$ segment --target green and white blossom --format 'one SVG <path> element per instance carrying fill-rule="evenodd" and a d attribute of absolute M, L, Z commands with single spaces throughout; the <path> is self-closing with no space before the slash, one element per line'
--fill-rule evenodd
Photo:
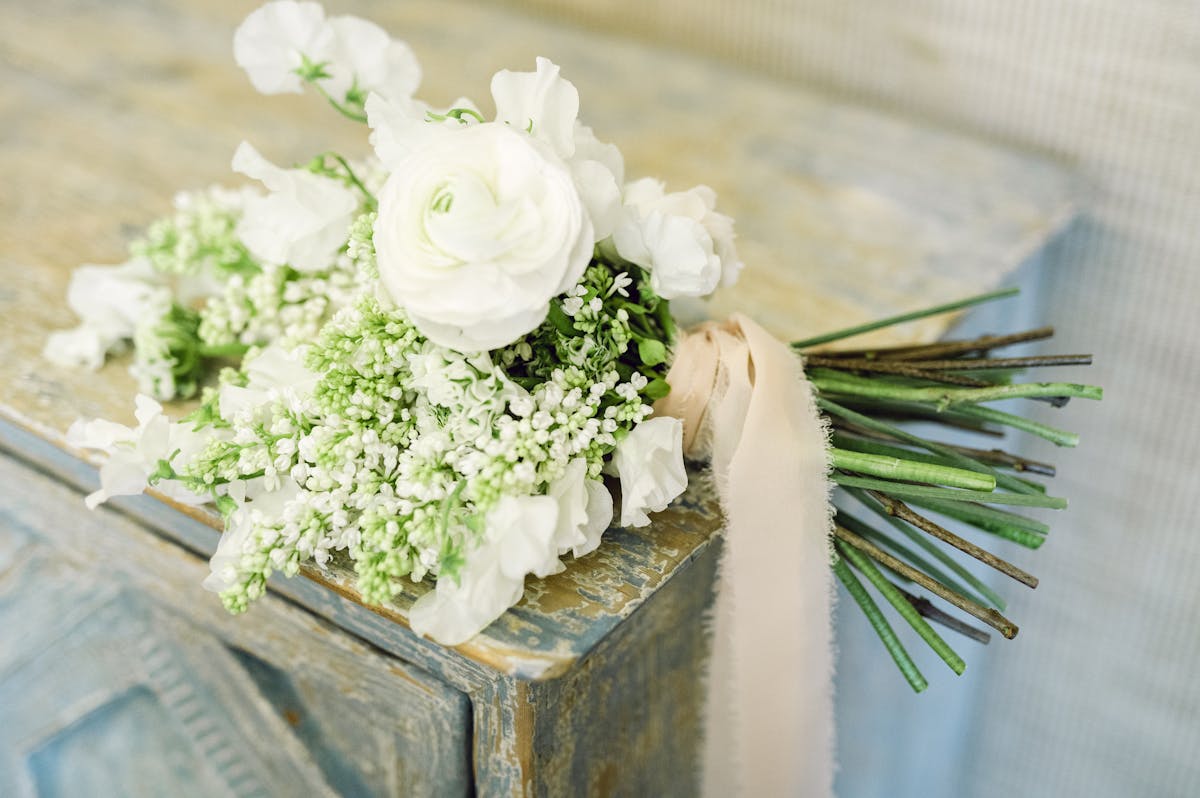
<path fill-rule="evenodd" d="M 358 163 L 325 151 L 301 168 L 278 168 L 243 143 L 233 165 L 268 189 L 217 190 L 181 195 L 173 214 L 153 224 L 124 267 L 80 269 L 68 297 L 84 325 L 52 339 L 47 351 L 61 362 L 98 367 L 107 353 L 133 342 L 133 370 L 146 393 L 164 399 L 201 393 L 199 408 L 173 424 L 149 396 L 138 397 L 138 428 L 84 421 L 72 428 L 71 442 L 111 454 L 91 503 L 153 486 L 189 501 L 213 501 L 227 523 L 205 583 L 235 613 L 264 594 L 269 577 L 340 561 L 353 569 L 365 600 L 386 603 L 425 579 L 436 583 L 411 606 L 414 630 L 451 644 L 469 639 L 521 598 L 526 577 L 544 578 L 597 548 L 616 511 L 605 474 L 621 481 L 621 524 L 642 525 L 686 488 L 679 421 L 651 417 L 653 403 L 663 396 L 676 328 L 667 298 L 704 295 L 738 269 L 730 221 L 716 212 L 707 188 L 667 195 L 659 183 L 626 183 L 621 152 L 579 121 L 579 94 L 550 61 L 538 58 L 535 72 L 499 72 L 490 86 L 498 113 L 490 122 L 466 99 L 440 111 L 411 97 L 421 74 L 407 47 L 361 19 L 326 16 L 317 4 L 277 0 L 250 14 L 235 38 L 236 57 L 258 89 L 270 94 L 315 86 L 343 115 L 369 122 L 377 162 Z"/>

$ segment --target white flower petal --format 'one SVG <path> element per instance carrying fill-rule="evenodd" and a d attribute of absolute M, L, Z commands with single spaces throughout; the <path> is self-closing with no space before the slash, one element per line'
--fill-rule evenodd
<path fill-rule="evenodd" d="M 234 54 L 237 64 L 246 72 L 255 88 L 265 94 L 302 92 L 302 81 L 295 71 L 302 63 L 301 54 L 306 55 L 314 63 L 328 60 L 333 44 L 333 32 L 326 24 L 323 9 L 319 3 L 276 0 L 265 4 L 248 15 L 234 34 Z"/>
<path fill-rule="evenodd" d="M 614 513 L 614 503 L 612 495 L 602 480 L 587 480 L 586 487 L 588 496 L 587 511 L 587 520 L 581 529 L 584 539 L 582 543 L 573 547 L 572 552 L 575 557 L 582 557 L 592 552 L 599 546 L 602 536 L 612 524 Z"/>
<path fill-rule="evenodd" d="M 708 186 L 697 186 L 685 192 L 666 193 L 662 183 L 651 178 L 628 183 L 624 189 L 625 212 L 613 234 L 613 243 L 619 255 L 651 272 L 651 284 L 659 295 L 669 299 L 706 296 L 722 284 L 729 285 L 735 282 L 742 265 L 736 253 L 732 218 L 714 211 L 716 195 Z"/>
<path fill-rule="evenodd" d="M 609 237 L 617 227 L 622 218 L 623 208 L 620 188 L 616 178 L 607 166 L 596 160 L 577 160 L 571 162 L 571 168 L 579 193 L 591 219 L 594 229 L 594 238 L 598 241 Z"/>
<path fill-rule="evenodd" d="M 536 72 L 514 72 L 504 69 L 493 76 L 491 90 L 497 111 L 496 120 L 510 125 L 517 129 L 529 131 L 533 136 L 548 143 L 560 158 L 568 159 L 575 154 L 575 127 L 579 110 L 579 95 L 573 84 L 560 77 L 560 68 L 548 59 L 540 57 L 536 61 Z"/>
<path fill-rule="evenodd" d="M 545 145 L 500 123 L 461 126 L 456 123 L 428 126 L 433 135 L 422 139 L 398 165 L 379 194 L 379 212 L 374 231 L 381 281 L 396 304 L 405 309 L 419 329 L 432 340 L 462 351 L 490 350 L 510 343 L 534 329 L 545 317 L 551 299 L 576 284 L 590 260 L 594 242 L 593 227 L 569 169 Z"/>
<path fill-rule="evenodd" d="M 161 405 L 148 396 L 139 394 L 136 398 L 137 427 L 132 428 L 100 419 L 75 421 L 68 430 L 66 438 L 69 445 L 107 452 L 108 458 L 99 469 L 101 489 L 87 497 L 87 505 L 92 508 L 114 496 L 139 494 L 145 490 L 150 475 L 156 471 L 160 460 L 168 459 L 177 469 L 198 453 L 208 438 L 198 433 L 190 423 L 172 423 L 162 412 Z M 191 504 L 201 504 L 208 500 L 174 483 L 164 482 L 157 487 L 172 498 Z"/>
<path fill-rule="evenodd" d="M 671 417 L 655 417 L 638 424 L 617 446 L 612 462 L 620 478 L 622 499 L 620 524 L 627 527 L 639 527 L 650 523 L 647 513 L 663 511 L 686 488 L 687 479 L 682 450 L 682 421 Z"/>
<path fill-rule="evenodd" d="M 331 96 L 342 100 L 353 85 L 363 93 L 373 92 L 388 97 L 408 99 L 413 95 L 420 83 L 421 71 L 415 55 L 405 42 L 392 39 L 383 28 L 368 20 L 353 16 L 335 16 L 327 21 L 333 36 L 333 45 L 328 70 L 330 77 L 324 85 Z"/>
<path fill-rule="evenodd" d="M 237 234 L 255 257 L 270 263 L 285 263 L 301 271 L 313 271 L 329 267 L 348 235 L 348 228 L 359 203 L 355 194 L 336 181 L 299 169 L 285 170 L 269 162 L 247 142 L 242 142 L 235 153 L 232 165 L 234 170 L 260 181 L 272 192 L 266 196 L 247 198 L 244 213 L 237 225 Z"/>

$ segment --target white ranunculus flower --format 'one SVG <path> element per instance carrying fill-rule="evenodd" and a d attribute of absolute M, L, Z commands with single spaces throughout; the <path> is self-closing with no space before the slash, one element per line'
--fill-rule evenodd
<path fill-rule="evenodd" d="M 682 421 L 676 418 L 663 416 L 649 419 L 635 426 L 616 448 L 612 462 L 620 479 L 622 502 L 620 522 L 623 527 L 639 527 L 649 523 L 648 512 L 663 511 L 688 485 L 682 450 Z"/>
<path fill-rule="evenodd" d="M 391 298 L 406 311 L 421 332 L 433 342 L 461 351 L 490 350 L 507 345 L 536 328 L 546 316 L 551 299 L 576 284 L 589 262 L 593 246 L 593 227 L 568 167 L 548 147 L 523 132 L 495 122 L 475 125 L 430 126 L 440 134 L 420 142 L 396 167 L 380 192 L 374 239 L 381 280 Z"/>
<path fill-rule="evenodd" d="M 558 511 L 555 500 L 547 496 L 503 496 L 488 514 L 483 539 L 468 554 L 457 581 L 449 576 L 440 577 L 435 589 L 417 599 L 410 612 L 410 625 L 415 632 L 447 645 L 463 643 L 488 626 L 522 598 L 526 574 L 549 570 L 557 561 L 553 540 L 556 528 Z"/>
<path fill-rule="evenodd" d="M 66 434 L 67 443 L 72 446 L 103 451 L 110 455 L 99 470 L 101 488 L 85 498 L 87 506 L 92 509 L 115 496 L 140 494 L 146 489 L 150 475 L 157 469 L 159 461 L 168 458 L 177 469 L 197 455 L 207 442 L 207 436 L 197 432 L 190 423 L 173 423 L 163 414 L 161 405 L 146 395 L 140 394 L 136 397 L 135 414 L 138 426 L 133 428 L 101 419 L 78 420 L 71 425 Z M 161 482 L 157 488 L 171 498 L 189 504 L 203 504 L 208 499 L 196 495 L 173 482 Z"/>
<path fill-rule="evenodd" d="M 246 72 L 255 88 L 263 94 L 300 93 L 303 89 L 303 81 L 295 71 L 302 65 L 302 54 L 314 63 L 330 60 L 335 44 L 334 30 L 327 24 L 322 6 L 315 2 L 296 2 L 292 0 L 276 0 L 265 4 L 247 16 L 234 34 L 234 54 L 237 64 Z"/>
<path fill-rule="evenodd" d="M 549 486 L 547 494 L 558 502 L 558 521 L 554 539 L 559 557 L 571 551 L 575 557 L 581 557 L 596 549 L 603 533 L 607 530 L 613 519 L 613 499 L 603 481 L 587 478 L 587 462 L 582 456 L 571 461 L 562 477 Z M 553 572 L 563 570 L 561 564 Z M 550 574 L 537 573 L 538 577 Z"/>
<path fill-rule="evenodd" d="M 265 196 L 247 198 L 244 213 L 237 226 L 237 234 L 253 255 L 268 263 L 287 264 L 300 271 L 314 271 L 329 267 L 347 238 L 349 226 L 359 203 L 355 194 L 336 181 L 301 169 L 283 169 L 269 162 L 248 143 L 244 141 L 236 150 L 232 166 L 234 170 L 262 182 L 271 192 Z"/>
<path fill-rule="evenodd" d="M 653 289 L 666 299 L 709 295 L 720 284 L 731 285 L 742 267 L 736 252 L 732 219 L 715 211 L 716 194 L 706 186 L 697 186 L 685 192 L 666 193 L 660 181 L 647 178 L 627 184 L 624 190 L 626 213 L 613 234 L 613 242 L 620 256 L 649 270 Z"/>
<path fill-rule="evenodd" d="M 44 349 L 44 356 L 53 362 L 68 367 L 84 367 L 95 370 L 103 365 L 106 354 L 134 335 L 140 320 L 160 317 L 171 305 L 171 290 L 145 260 L 135 260 L 119 266 L 82 265 L 75 270 L 68 285 L 67 303 L 82 321 L 75 329 L 52 333 Z"/>
<path fill-rule="evenodd" d="M 332 97 L 342 99 L 353 86 L 364 95 L 373 92 L 385 97 L 410 98 L 417 91 L 421 78 L 421 69 L 414 53 L 405 42 L 391 38 L 384 29 L 370 21 L 352 16 L 336 16 L 327 21 L 333 35 L 333 44 L 328 69 L 330 78 L 322 84 Z"/>
<path fill-rule="evenodd" d="M 579 96 L 574 85 L 560 76 L 560 68 L 548 59 L 538 57 L 535 72 L 517 72 L 503 70 L 494 74 L 491 89 L 497 111 L 495 120 L 525 131 L 551 147 L 558 156 L 568 163 L 594 228 L 595 241 L 608 238 L 621 218 L 621 185 L 623 181 L 623 165 L 619 151 L 613 146 L 600 143 L 590 129 L 578 122 Z"/>

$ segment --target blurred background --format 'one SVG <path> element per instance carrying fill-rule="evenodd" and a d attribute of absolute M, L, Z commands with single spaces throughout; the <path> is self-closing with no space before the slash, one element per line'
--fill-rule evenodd
<path fill-rule="evenodd" d="M 1190 415 L 1200 383 L 1200 57 L 1200 3 L 1181 0 L 920 0 L 892 4 L 850 0 L 498 0 L 482 5 L 548 20 L 549 40 L 503 44 L 525 60 L 503 65 L 522 69 L 553 40 L 554 24 L 696 55 L 727 70 L 790 84 L 1062 164 L 1079 178 L 1081 215 L 1040 258 L 1013 279 L 1035 287 L 1019 321 L 1058 327 L 1055 350 L 1098 355 L 1085 380 L 1106 386 L 1104 403 L 1071 413 L 1067 425 L 1084 438 L 1080 450 L 1063 453 L 1031 445 L 1030 454 L 1059 463 L 1056 493 L 1070 497 L 1072 508 L 1056 517 L 1050 542 L 1035 556 L 1018 560 L 1043 579 L 1037 592 L 1007 590 L 1022 631 L 1017 639 L 966 652 L 970 668 L 961 680 L 930 664 L 930 690 L 916 697 L 887 664 L 864 619 L 847 606 L 839 623 L 839 782 L 840 796 L 1179 796 L 1200 794 L 1200 540 L 1191 503 L 1199 492 L 1200 424 Z M 160 36 L 111 41 L 114 52 L 128 47 L 166 65 L 157 73 L 84 68 L 68 53 L 40 53 L 9 36 L 2 59 L 26 91 L 41 91 L 29 76 L 55 60 L 75 84 L 109 87 L 144 79 L 141 105 L 192 125 L 186 140 L 171 142 L 196 156 L 166 168 L 130 152 L 121 169 L 137 176 L 136 203 L 123 195 L 118 213 L 132 227 L 163 211 L 173 189 L 224 177 L 233 147 L 242 135 L 281 151 L 306 152 L 329 116 L 311 100 L 274 100 L 266 111 L 233 67 L 227 43 L 235 24 L 258 3 L 174 3 L 192 8 L 188 29 L 170 28 L 177 15 L 161 14 Z M 97 18 L 155 24 L 157 3 L 57 0 L 34 7 L 18 0 L 0 0 L 0 24 L 31 32 L 50 21 L 80 37 L 91 36 Z M 67 190 L 108 201 L 101 171 L 89 170 L 84 149 L 61 183 L 37 200 L 0 196 L 2 212 L 44 217 Z M 464 84 L 481 93 L 493 65 L 462 49 L 461 74 L 426 75 L 437 89 Z M 330 2 L 330 11 L 374 18 L 406 38 L 390 20 L 409 13 L 404 1 Z M 99 262 L 120 259 L 125 234 L 106 223 L 83 231 Z M 64 124 L 61 134 L 20 143 L 20 152 L 65 153 L 81 135 Z M 643 172 L 650 168 L 631 127 L 610 134 Z M 203 87 L 213 108 L 198 107 L 168 90 L 179 79 Z M 212 59 L 172 66 L 171 54 L 185 40 Z M 61 242 L 31 235 L 23 250 L 53 260 Z M 307 127 L 271 126 L 280 106 Z M 422 59 L 442 42 L 413 36 L 410 40 Z M 23 156 L 3 162 L 10 176 L 36 161 Z M 748 261 L 773 256 L 750 241 L 742 251 Z M 701 126 L 680 133 L 695 141 L 721 133 Z M 411 14 L 431 29 L 431 3 Z M 116 125 L 87 135 L 118 137 Z M 467 5 L 446 3 L 447 20 Z M 966 323 L 997 331 L 980 316 Z M 5 115 L 27 113 L 7 104 Z"/>

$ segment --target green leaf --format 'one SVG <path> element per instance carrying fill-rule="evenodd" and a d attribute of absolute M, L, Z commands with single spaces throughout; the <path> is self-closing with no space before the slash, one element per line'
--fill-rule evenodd
<path fill-rule="evenodd" d="M 667 351 L 665 345 L 659 340 L 647 338 L 642 338 L 637 341 L 639 356 L 644 364 L 649 366 L 653 366 L 661 364 L 665 362 L 667 355 Z"/>
<path fill-rule="evenodd" d="M 653 403 L 665 397 L 669 394 L 671 389 L 669 384 L 665 379 L 659 378 L 654 378 L 646 387 L 642 392 L 645 397 Z"/>
<path fill-rule="evenodd" d="M 558 331 L 565 336 L 570 337 L 574 337 L 579 334 L 574 325 L 573 319 L 563 311 L 560 304 L 556 303 L 551 303 L 548 317 L 551 322 Z"/>

